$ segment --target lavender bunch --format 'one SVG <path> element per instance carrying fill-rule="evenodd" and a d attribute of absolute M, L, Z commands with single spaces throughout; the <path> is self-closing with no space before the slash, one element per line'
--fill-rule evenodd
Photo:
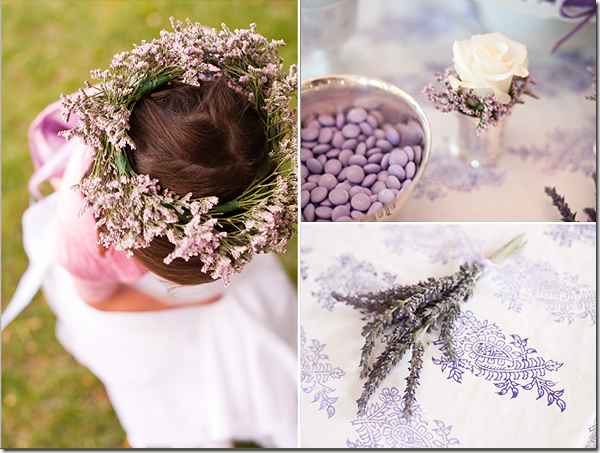
<path fill-rule="evenodd" d="M 516 104 L 524 104 L 522 96 L 527 95 L 538 98 L 529 88 L 529 84 L 536 84 L 529 76 L 521 77 L 514 76 L 511 82 L 510 95 L 511 99 L 507 104 L 500 103 L 494 94 L 490 94 L 483 96 L 476 96 L 472 88 L 453 88 L 450 81 L 452 77 L 458 78 L 458 73 L 449 67 L 444 73 L 434 73 L 436 80 L 444 88 L 438 92 L 433 84 L 429 84 L 422 90 L 428 99 L 437 104 L 435 108 L 442 112 L 449 112 L 456 111 L 471 117 L 480 118 L 476 130 L 486 129 L 490 126 L 495 126 L 501 117 L 510 114 L 512 107 Z"/>
<path fill-rule="evenodd" d="M 392 370 L 400 361 L 407 351 L 412 350 L 406 387 L 403 397 L 404 403 L 403 415 L 407 419 L 411 418 L 421 371 L 424 351 L 423 337 L 427 333 L 439 328 L 445 354 L 452 360 L 456 360 L 452 337 L 454 323 L 460 313 L 460 303 L 469 299 L 476 283 L 484 274 L 483 265 L 476 263 L 463 263 L 455 274 L 439 278 L 432 278 L 414 285 L 398 286 L 377 292 L 351 294 L 344 296 L 334 292 L 332 296 L 338 301 L 343 302 L 359 310 L 367 322 L 363 329 L 364 342 L 359 363 L 361 379 L 366 379 L 361 396 L 357 401 L 359 418 L 365 414 L 368 401 Z M 498 264 L 522 250 L 525 244 L 521 234 L 488 258 L 491 263 Z M 383 345 L 383 352 L 370 363 L 373 352 L 378 344 Z"/>
<path fill-rule="evenodd" d="M 67 139 L 77 137 L 94 150 L 92 173 L 77 186 L 85 196 L 82 211 L 89 209 L 98 220 L 100 244 L 130 253 L 133 249 L 147 247 L 155 237 L 166 236 L 176 247 L 165 259 L 166 264 L 177 258 L 187 259 L 199 255 L 204 265 L 202 271 L 229 284 L 229 275 L 240 271 L 255 253 L 272 251 L 280 253 L 294 233 L 297 216 L 297 127 L 294 110 L 288 107 L 297 90 L 298 70 L 293 64 L 287 73 L 276 48 L 285 44 L 281 41 L 270 41 L 256 32 L 256 25 L 252 24 L 249 30 L 230 30 L 223 23 L 221 31 L 205 32 L 199 23 L 187 22 L 187 26 L 170 18 L 175 32 L 161 31 L 159 39 L 141 43 L 132 50 L 115 55 L 109 69 L 92 71 L 91 76 L 100 82 L 94 86 L 85 81 L 86 88 L 71 96 L 62 95 L 64 120 L 75 114 L 78 119 L 77 126 L 62 133 Z M 126 146 L 135 148 L 135 144 L 128 134 L 130 116 L 137 100 L 164 84 L 173 81 L 194 85 L 217 79 L 225 80 L 231 89 L 245 96 L 262 116 L 268 141 L 270 170 L 268 174 L 258 176 L 241 196 L 231 202 L 220 204 L 216 197 L 194 199 L 190 194 L 179 196 L 159 186 L 158 181 L 146 175 L 135 175 L 126 153 Z"/>
<path fill-rule="evenodd" d="M 561 220 L 565 222 L 577 222 L 576 217 L 577 212 L 572 212 L 565 200 L 565 198 L 557 193 L 555 188 L 545 187 L 545 191 L 547 195 L 551 197 L 553 205 L 557 207 L 558 210 L 561 215 Z M 584 209 L 584 211 L 588 216 L 588 221 L 592 222 L 596 222 L 596 209 L 589 207 Z M 592 177 L 596 188 L 597 181 L 596 180 L 596 172 L 593 172 Z"/>

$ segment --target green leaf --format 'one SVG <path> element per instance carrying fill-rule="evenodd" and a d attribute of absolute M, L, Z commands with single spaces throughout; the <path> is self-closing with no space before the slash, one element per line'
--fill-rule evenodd
<path fill-rule="evenodd" d="M 116 165 L 120 175 L 124 174 L 128 172 L 132 171 L 132 167 L 124 152 L 121 152 L 116 154 L 115 159 Z"/>

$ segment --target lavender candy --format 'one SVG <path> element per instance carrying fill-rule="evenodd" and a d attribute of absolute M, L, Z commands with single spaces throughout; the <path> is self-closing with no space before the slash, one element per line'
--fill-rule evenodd
<path fill-rule="evenodd" d="M 343 126 L 344 126 L 346 122 L 346 118 L 344 113 L 341 112 L 336 115 L 336 127 L 341 130 Z"/>
<path fill-rule="evenodd" d="M 313 204 L 309 203 L 303 210 L 303 214 L 306 221 L 311 222 L 315 221 L 315 208 Z"/>
<path fill-rule="evenodd" d="M 357 140 L 354 138 L 349 138 L 351 139 L 347 139 L 342 146 L 342 149 L 346 149 L 355 150 L 358 144 L 358 140 Z"/>
<path fill-rule="evenodd" d="M 323 167 L 327 161 L 328 160 L 326 154 L 316 155 L 315 159 L 320 162 Z"/>
<path fill-rule="evenodd" d="M 394 127 L 390 127 L 385 130 L 385 134 L 386 138 L 391 144 L 395 146 L 399 145 L 400 141 L 400 135 L 396 128 L 392 128 Z"/>
<path fill-rule="evenodd" d="M 367 122 L 361 122 L 359 125 L 360 128 L 363 135 L 364 134 L 365 136 L 369 136 L 373 134 L 373 127 Z"/>
<path fill-rule="evenodd" d="M 307 181 L 317 183 L 317 185 L 321 176 L 320 174 L 312 174 L 308 176 Z"/>
<path fill-rule="evenodd" d="M 387 170 L 389 175 L 393 175 L 397 177 L 400 181 L 403 181 L 406 177 L 406 173 L 404 169 L 404 168 L 399 165 L 393 164 L 395 165 L 390 165 Z"/>
<path fill-rule="evenodd" d="M 338 157 L 338 159 L 343 165 L 345 167 L 349 165 L 349 160 L 353 155 L 354 157 L 354 152 L 351 150 L 347 149 L 343 149 Z"/>
<path fill-rule="evenodd" d="M 326 161 L 323 167 L 324 168 L 324 172 L 332 175 L 336 176 L 341 172 L 343 165 L 341 161 L 337 159 L 333 158 L 335 159 L 330 159 Z"/>
<path fill-rule="evenodd" d="M 320 206 L 315 209 L 315 213 L 319 218 L 326 219 L 331 219 L 333 208 L 324 206 Z"/>
<path fill-rule="evenodd" d="M 318 122 L 323 126 L 332 126 L 336 124 L 336 120 L 330 115 L 324 114 L 318 116 Z"/>
<path fill-rule="evenodd" d="M 337 185 L 339 183 L 337 179 L 333 174 L 327 173 L 322 175 L 321 175 L 319 179 L 318 184 L 320 186 L 326 187 L 328 191 L 333 190 Z"/>
<path fill-rule="evenodd" d="M 360 154 L 358 154 L 351 156 L 348 160 L 348 165 L 358 165 L 362 167 L 362 166 L 366 165 L 368 161 L 366 157 L 365 156 Z"/>
<path fill-rule="evenodd" d="M 383 152 L 388 152 L 392 150 L 393 146 L 388 140 L 384 139 L 380 139 L 376 141 L 376 147 L 380 148 Z"/>
<path fill-rule="evenodd" d="M 367 188 L 372 186 L 377 180 L 377 174 L 367 174 L 361 183 L 361 186 Z"/>
<path fill-rule="evenodd" d="M 300 158 L 302 162 L 305 162 L 310 158 L 314 157 L 314 155 L 312 151 L 310 149 L 306 148 L 301 148 L 300 153 Z"/>
<path fill-rule="evenodd" d="M 310 182 L 306 182 L 301 185 L 301 190 L 306 190 L 310 191 L 316 187 L 317 187 L 318 184 L 315 182 L 308 181 Z"/>
<path fill-rule="evenodd" d="M 366 110 L 360 107 L 359 107 L 349 110 L 346 116 L 347 121 L 353 123 L 358 124 L 366 120 L 368 116 L 368 114 Z"/>
<path fill-rule="evenodd" d="M 386 180 L 386 185 L 388 189 L 395 189 L 399 190 L 401 187 L 401 183 L 399 179 L 395 176 L 393 175 L 389 175 Z"/>
<path fill-rule="evenodd" d="M 317 139 L 319 135 L 320 131 L 318 127 L 307 127 L 301 131 L 301 139 L 304 141 L 313 141 Z"/>
<path fill-rule="evenodd" d="M 307 167 L 303 164 L 301 166 L 301 177 L 302 179 L 306 179 L 309 176 L 310 172 Z"/>
<path fill-rule="evenodd" d="M 382 208 L 383 206 L 382 202 L 376 201 L 370 207 L 367 212 L 369 214 Z"/>
<path fill-rule="evenodd" d="M 410 146 L 406 146 L 401 149 L 407 154 L 409 161 L 414 161 L 415 156 L 413 148 Z"/>
<path fill-rule="evenodd" d="M 336 206 L 333 210 L 331 215 L 331 219 L 334 221 L 338 221 L 340 217 L 348 217 L 349 220 L 350 218 L 350 211 L 346 206 L 342 205 L 338 206 Z"/>
<path fill-rule="evenodd" d="M 317 141 L 320 143 L 330 143 L 332 139 L 334 134 L 334 129 L 328 127 L 321 129 Z"/>
<path fill-rule="evenodd" d="M 371 190 L 372 192 L 377 194 L 378 193 L 382 190 L 386 188 L 387 188 L 386 184 L 384 181 L 380 181 L 378 180 L 371 186 Z"/>
<path fill-rule="evenodd" d="M 341 152 L 341 150 L 337 148 L 332 148 L 326 153 L 324 154 L 329 158 L 337 158 Z"/>
<path fill-rule="evenodd" d="M 342 188 L 335 188 L 329 193 L 328 198 L 330 202 L 334 205 L 343 205 L 349 200 L 350 196 L 348 192 Z"/>
<path fill-rule="evenodd" d="M 327 196 L 328 192 L 327 188 L 322 186 L 317 187 L 311 191 L 311 197 L 310 201 L 313 203 L 319 203 L 324 200 Z"/>
<path fill-rule="evenodd" d="M 379 164 L 381 168 L 381 163 L 383 156 L 383 154 L 381 153 L 375 153 L 368 157 L 368 163 L 370 163 Z"/>
<path fill-rule="evenodd" d="M 404 150 L 398 148 L 394 148 L 390 154 L 389 160 L 389 164 L 392 165 L 399 165 L 403 167 L 408 163 L 409 159 L 407 153 L 403 151 Z"/>
<path fill-rule="evenodd" d="M 351 198 L 351 205 L 354 210 L 366 212 L 371 205 L 371 201 L 368 194 L 363 193 L 358 193 Z"/>
<path fill-rule="evenodd" d="M 335 132 L 331 141 L 331 144 L 336 148 L 343 148 L 343 146 L 346 140 L 341 131 L 340 132 L 339 130 Z"/>
<path fill-rule="evenodd" d="M 393 191 L 387 188 L 382 190 L 378 193 L 378 201 L 385 205 L 391 202 L 395 199 L 395 195 Z"/>
<path fill-rule="evenodd" d="M 301 193 L 301 207 L 303 208 L 309 203 L 310 199 L 310 191 L 306 190 L 302 190 Z"/>
<path fill-rule="evenodd" d="M 406 175 L 406 179 L 412 179 L 414 176 L 416 172 L 416 167 L 414 162 L 413 161 L 409 161 L 405 168 Z"/>
<path fill-rule="evenodd" d="M 357 138 L 361 131 L 359 125 L 350 123 L 345 125 L 342 129 L 342 132 L 345 138 Z"/>
<path fill-rule="evenodd" d="M 328 144 L 319 144 L 312 148 L 312 151 L 314 155 L 318 155 L 326 153 L 331 149 L 331 146 Z"/>
<path fill-rule="evenodd" d="M 381 171 L 381 166 L 377 164 L 373 163 L 369 163 L 364 166 L 363 169 L 366 174 L 370 174 L 377 173 L 380 171 Z"/>
<path fill-rule="evenodd" d="M 348 216 L 340 216 L 334 221 L 339 222 L 347 222 L 352 221 L 352 218 Z"/>
<path fill-rule="evenodd" d="M 361 167 L 357 165 L 352 165 L 348 167 L 347 166 L 347 170 L 346 177 L 349 182 L 356 184 L 360 184 L 364 178 L 365 174 L 365 172 L 362 167 Z"/>

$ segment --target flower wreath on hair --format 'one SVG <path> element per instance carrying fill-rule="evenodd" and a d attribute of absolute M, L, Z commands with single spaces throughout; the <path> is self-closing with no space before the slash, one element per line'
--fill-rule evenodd
<path fill-rule="evenodd" d="M 96 228 L 104 227 L 99 231 L 99 244 L 132 253 L 132 249 L 148 247 L 155 237 L 166 236 L 176 249 L 163 260 L 167 264 L 178 257 L 186 260 L 198 255 L 203 263 L 202 272 L 209 273 L 213 279 L 222 278 L 227 287 L 230 275 L 241 270 L 255 253 L 272 251 L 281 253 L 294 233 L 297 216 L 297 127 L 295 111 L 288 106 L 297 89 L 297 66 L 291 65 L 288 73 L 284 70 L 282 58 L 278 55 L 277 46 L 285 45 L 284 41 L 270 41 L 255 31 L 257 25 L 251 24 L 249 30 L 229 30 L 223 23 L 221 31 L 205 32 L 200 25 L 187 20 L 187 26 L 171 18 L 174 32 L 162 31 L 159 38 L 149 42 L 143 41 L 131 51 L 115 55 L 107 71 L 91 71 L 91 77 L 100 81 L 98 85 L 85 84 L 88 90 L 81 89 L 73 96 L 61 95 L 64 119 L 72 114 L 79 118 L 76 127 L 61 133 L 65 138 L 78 137 L 94 151 L 92 173 L 76 186 L 85 195 L 81 213 L 89 209 L 97 219 Z M 136 174 L 132 169 L 125 146 L 136 147 L 128 133 L 130 116 L 135 104 L 142 96 L 171 81 L 177 81 L 198 87 L 203 81 L 224 79 L 230 88 L 246 97 L 262 116 L 267 134 L 270 166 L 267 172 L 258 176 L 237 199 L 220 204 L 217 197 L 192 198 L 192 193 L 180 196 L 159 185 L 158 181 L 145 174 Z"/>

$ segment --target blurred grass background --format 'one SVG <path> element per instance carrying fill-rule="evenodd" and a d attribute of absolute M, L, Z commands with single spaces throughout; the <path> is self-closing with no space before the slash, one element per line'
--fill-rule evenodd
<path fill-rule="evenodd" d="M 2 85 L 2 199 L 1 210 L 2 232 L 1 262 L 2 268 L 2 309 L 7 305 L 28 262 L 22 246 L 21 217 L 29 203 L 27 181 L 33 170 L 26 139 L 28 125 L 45 106 L 58 99 L 60 93 L 71 93 L 83 86 L 93 68 L 107 69 L 113 55 L 132 48 L 134 43 L 158 37 L 161 29 L 170 29 L 169 16 L 218 28 L 223 21 L 230 28 L 248 28 L 249 23 L 256 22 L 260 33 L 271 39 L 284 39 L 287 44 L 279 52 L 288 64 L 297 61 L 297 4 L 296 0 L 184 1 L 37 1 L 3 0 L 1 5 Z M 121 448 L 129 446 L 100 381 L 64 351 L 54 336 L 54 318 L 39 292 L 31 305 L 2 332 L 2 448 Z M 295 239 L 281 258 L 292 278 L 296 282 L 297 244 Z M 242 448 L 252 444 L 237 444 Z"/>

